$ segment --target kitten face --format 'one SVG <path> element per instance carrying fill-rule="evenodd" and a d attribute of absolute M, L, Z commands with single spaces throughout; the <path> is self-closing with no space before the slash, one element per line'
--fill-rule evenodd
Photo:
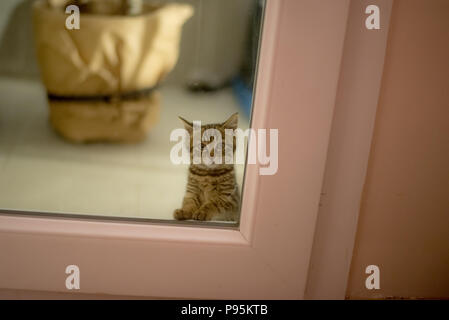
<path fill-rule="evenodd" d="M 237 130 L 238 120 L 238 113 L 234 113 L 229 119 L 222 123 L 218 124 L 211 124 L 201 125 L 201 144 L 194 145 L 193 128 L 193 124 L 190 122 L 180 117 L 184 124 L 186 129 L 189 133 L 190 137 L 190 145 L 189 145 L 191 164 L 203 169 L 215 169 L 231 165 L 225 163 L 233 160 L 231 154 L 234 154 L 236 149 L 236 140 L 235 135 L 232 139 L 232 144 L 230 143 L 226 144 L 226 129 Z M 194 154 L 198 154 L 202 155 L 206 149 L 209 155 L 210 163 L 205 163 L 202 158 L 201 164 L 193 164 L 193 160 Z M 220 152 L 221 154 L 221 163 L 219 163 L 219 159 L 215 156 L 215 151 Z M 221 142 L 214 136 L 211 132 L 218 133 L 221 138 Z M 213 131 L 208 129 L 216 129 Z"/>

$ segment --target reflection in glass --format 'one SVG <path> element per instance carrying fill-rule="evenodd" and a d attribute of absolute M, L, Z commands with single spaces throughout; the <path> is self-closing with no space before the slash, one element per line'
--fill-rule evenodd
<path fill-rule="evenodd" d="M 245 164 L 215 164 L 194 166 L 174 163 L 171 154 L 177 143 L 169 140 L 175 129 L 184 129 L 187 134 L 194 121 L 200 121 L 203 129 L 214 128 L 223 133 L 223 153 L 226 148 L 223 129 L 238 128 L 245 130 L 249 127 L 263 4 L 261 0 L 226 0 L 152 1 L 92 0 L 87 2 L 58 0 L 7 0 L 0 4 L 0 131 L 0 208 L 4 210 L 96 216 L 166 220 L 190 220 L 238 222 Z M 79 29 L 68 27 L 67 20 L 75 12 L 64 10 L 71 4 L 78 5 L 80 12 Z M 203 141 L 200 145 L 203 151 L 207 146 Z M 194 144 L 185 146 L 193 151 Z"/>

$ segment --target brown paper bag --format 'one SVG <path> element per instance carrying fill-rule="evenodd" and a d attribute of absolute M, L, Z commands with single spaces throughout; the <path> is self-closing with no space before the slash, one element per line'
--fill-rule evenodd
<path fill-rule="evenodd" d="M 50 8 L 44 0 L 37 0 L 34 6 L 34 32 L 37 56 L 40 67 L 43 82 L 49 94 L 50 118 L 54 128 L 66 138 L 75 141 L 93 141 L 97 140 L 120 141 L 134 141 L 144 139 L 152 124 L 156 121 L 159 107 L 159 99 L 155 88 L 174 67 L 178 59 L 181 34 L 183 24 L 193 13 L 193 7 L 185 4 L 171 4 L 156 6 L 145 4 L 141 15 L 131 16 L 88 14 L 81 14 L 80 29 L 67 30 L 65 22 L 68 16 L 64 11 L 65 7 Z"/>

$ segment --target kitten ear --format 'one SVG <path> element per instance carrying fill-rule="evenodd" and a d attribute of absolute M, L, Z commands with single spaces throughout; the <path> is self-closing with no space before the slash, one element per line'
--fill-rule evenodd
<path fill-rule="evenodd" d="M 193 124 L 190 122 L 186 120 L 180 116 L 178 116 L 180 120 L 184 123 L 185 128 L 187 131 L 192 132 L 193 130 Z"/>
<path fill-rule="evenodd" d="M 225 121 L 222 125 L 223 128 L 228 129 L 233 129 L 233 130 L 237 129 L 238 123 L 238 113 L 233 113 L 235 114 L 231 115 L 229 119 Z"/>

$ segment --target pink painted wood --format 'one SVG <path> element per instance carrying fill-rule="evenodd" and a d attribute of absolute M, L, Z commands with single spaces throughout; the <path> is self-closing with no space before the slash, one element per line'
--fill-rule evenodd
<path fill-rule="evenodd" d="M 345 299 L 346 289 L 352 257 L 362 193 L 366 175 L 382 78 L 393 0 L 356 0 L 351 2 L 336 104 L 323 186 L 323 195 L 319 212 L 315 235 L 306 295 L 306 299 Z M 365 8 L 370 5 L 378 5 L 381 15 L 381 30 L 368 30 L 365 26 Z"/>
<path fill-rule="evenodd" d="M 328 145 L 346 28 L 349 0 L 268 0 L 257 83 L 253 123 L 254 128 L 279 128 L 279 170 L 275 176 L 258 176 L 258 166 L 248 166 L 245 179 L 242 218 L 240 230 L 232 230 L 118 222 L 108 222 L 0 215 L 0 288 L 9 289 L 65 292 L 66 265 L 77 264 L 81 271 L 81 293 L 188 298 L 279 299 L 303 298 L 305 289 Z"/>

